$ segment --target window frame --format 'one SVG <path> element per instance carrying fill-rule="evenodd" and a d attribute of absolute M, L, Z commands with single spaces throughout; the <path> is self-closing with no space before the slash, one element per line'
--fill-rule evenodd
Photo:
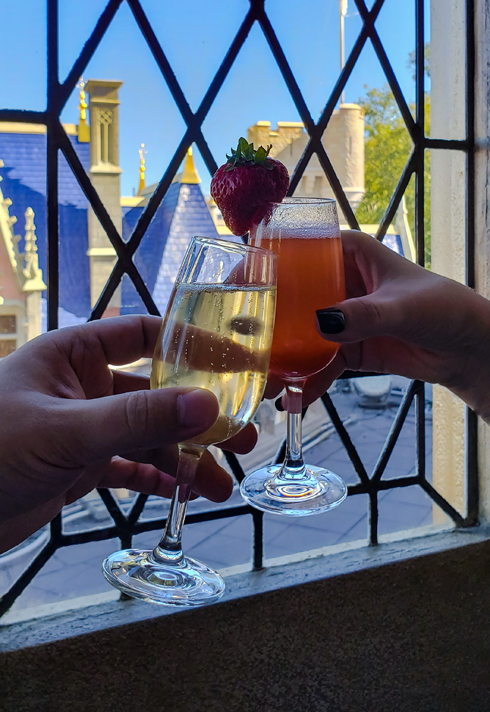
<path fill-rule="evenodd" d="M 267 0 L 251 0 L 248 12 L 201 104 L 195 113 L 191 110 L 168 61 L 138 0 L 109 0 L 88 40 L 65 81 L 60 84 L 58 72 L 58 0 L 47 0 L 48 53 L 47 57 L 48 99 L 46 111 L 0 110 L 0 120 L 42 124 L 47 127 L 47 161 L 48 307 L 47 312 L 48 330 L 58 329 L 59 285 L 58 219 L 58 152 L 63 154 L 115 249 L 118 259 L 111 275 L 91 314 L 90 320 L 101 318 L 125 272 L 130 277 L 150 314 L 159 314 L 150 294 L 133 262 L 132 258 L 190 146 L 196 144 L 211 174 L 218 168 L 202 132 L 202 124 L 253 25 L 257 23 L 263 32 L 306 129 L 310 141 L 292 176 L 289 194 L 294 192 L 303 176 L 312 155 L 316 154 L 350 228 L 358 229 L 358 223 L 321 141 L 325 129 L 366 41 L 371 41 L 414 143 L 414 147 L 375 237 L 381 241 L 392 221 L 410 179 L 414 174 L 416 199 L 415 234 L 419 264 L 424 262 L 424 154 L 427 149 L 463 151 L 467 155 L 466 210 L 466 246 L 467 284 L 472 288 L 475 283 L 474 199 L 474 74 L 475 70 L 474 1 L 466 0 L 466 116 L 467 132 L 464 140 L 449 140 L 427 137 L 424 132 L 425 57 L 424 50 L 424 0 L 414 0 L 416 23 L 416 114 L 413 118 L 376 30 L 375 22 L 385 0 L 375 0 L 369 11 L 364 0 L 354 0 L 364 25 L 319 120 L 314 122 L 266 12 Z M 60 121 L 62 110 L 122 2 L 127 2 L 188 128 L 128 242 L 124 243 L 82 166 Z M 360 482 L 349 487 L 349 495 L 368 494 L 370 510 L 369 544 L 378 544 L 378 493 L 382 490 L 419 484 L 459 527 L 474 527 L 478 519 L 477 418 L 469 409 L 466 417 L 467 465 L 467 515 L 463 518 L 425 479 L 424 384 L 414 381 L 401 404 L 373 475 L 369 477 L 328 395 L 321 397 L 327 412 L 336 428 L 360 478 Z M 146 500 L 141 494 L 126 517 L 108 491 L 99 490 L 114 523 L 111 527 L 72 535 L 63 534 L 60 514 L 52 521 L 49 541 L 35 560 L 0 601 L 0 616 L 4 614 L 58 547 L 119 536 L 123 548 L 129 547 L 134 534 L 163 527 L 163 520 L 138 521 Z M 416 475 L 382 481 L 382 475 L 413 400 L 416 412 L 418 446 Z M 263 514 L 245 505 L 238 507 L 188 515 L 187 523 L 245 514 L 252 514 L 254 527 L 253 570 L 263 569 Z M 238 481 L 244 476 L 236 455 L 226 453 L 227 460 Z M 347 372 L 343 377 L 352 378 L 358 374 Z M 283 448 L 276 457 L 281 460 Z"/>

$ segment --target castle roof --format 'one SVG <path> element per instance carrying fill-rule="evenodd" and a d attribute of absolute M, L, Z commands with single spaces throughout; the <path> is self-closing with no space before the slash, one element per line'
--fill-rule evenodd
<path fill-rule="evenodd" d="M 136 253 L 134 260 L 160 312 L 164 312 L 181 262 L 190 240 L 195 236 L 219 237 L 207 206 L 199 184 L 195 183 L 173 182 L 147 230 L 147 231 Z M 141 313 L 146 310 L 130 279 L 125 274 L 122 290 L 122 304 L 121 313 Z M 123 210 L 123 237 L 127 240 L 142 212 L 142 206 Z"/>

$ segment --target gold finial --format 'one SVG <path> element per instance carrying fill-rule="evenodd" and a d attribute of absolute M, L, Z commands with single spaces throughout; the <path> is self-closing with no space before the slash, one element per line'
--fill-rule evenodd
<path fill-rule="evenodd" d="M 199 184 L 200 180 L 195 167 L 192 152 L 192 147 L 189 147 L 184 163 L 184 167 L 180 183 L 187 184 Z"/>
<path fill-rule="evenodd" d="M 139 150 L 140 161 L 139 174 L 139 180 L 138 195 L 140 195 L 145 186 L 145 169 L 146 171 L 145 162 L 145 155 L 148 151 L 145 151 L 145 145 L 146 144 L 142 143 Z"/>
<path fill-rule="evenodd" d="M 79 102 L 80 118 L 78 128 L 78 138 L 79 142 L 89 142 L 90 138 L 90 131 L 88 126 L 86 122 L 86 111 L 88 105 L 86 101 L 85 84 L 82 76 L 77 86 L 79 88 L 79 92 L 80 104 Z"/>

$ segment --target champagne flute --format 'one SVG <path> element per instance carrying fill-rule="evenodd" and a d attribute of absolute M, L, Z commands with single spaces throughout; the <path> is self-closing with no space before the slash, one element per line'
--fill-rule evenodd
<path fill-rule="evenodd" d="M 181 547 L 182 526 L 200 457 L 209 445 L 222 442 L 237 434 L 252 418 L 262 399 L 269 366 L 276 301 L 276 256 L 269 251 L 216 239 L 194 237 L 190 244 L 175 282 L 154 352 L 150 382 L 151 388 L 186 387 L 199 387 L 213 392 L 219 402 L 219 415 L 213 426 L 204 433 L 179 445 L 179 461 L 175 487 L 164 532 L 159 544 L 152 550 L 132 549 L 116 552 L 103 561 L 103 573 L 111 584 L 126 594 L 152 602 L 177 606 L 195 606 L 219 600 L 225 590 L 224 582 L 218 573 L 203 563 L 185 556 Z"/>
<path fill-rule="evenodd" d="M 320 337 L 315 327 L 315 311 L 332 305 L 345 299 L 345 290 L 342 249 L 336 204 L 334 200 L 310 198 L 288 198 L 280 203 L 274 203 L 265 217 L 251 232 L 251 244 L 273 250 L 278 258 L 277 308 L 272 349 L 270 371 L 281 379 L 285 385 L 288 416 L 286 456 L 283 464 L 263 468 L 248 475 L 241 484 L 241 494 L 250 504 L 263 511 L 296 516 L 318 514 L 338 505 L 346 498 L 347 487 L 340 477 L 326 469 L 305 464 L 302 455 L 302 391 L 307 378 L 322 369 L 332 361 L 339 346 Z"/>

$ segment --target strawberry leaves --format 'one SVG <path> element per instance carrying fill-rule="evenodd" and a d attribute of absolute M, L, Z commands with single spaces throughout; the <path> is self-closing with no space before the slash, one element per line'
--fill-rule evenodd
<path fill-rule="evenodd" d="M 266 159 L 273 145 L 269 145 L 266 150 L 262 145 L 255 151 L 253 143 L 249 143 L 245 138 L 241 137 L 238 142 L 237 149 L 231 149 L 231 156 L 226 155 L 228 165 L 225 170 L 230 171 L 239 166 L 250 166 L 259 165 L 269 170 L 273 170 L 273 164 Z"/>

